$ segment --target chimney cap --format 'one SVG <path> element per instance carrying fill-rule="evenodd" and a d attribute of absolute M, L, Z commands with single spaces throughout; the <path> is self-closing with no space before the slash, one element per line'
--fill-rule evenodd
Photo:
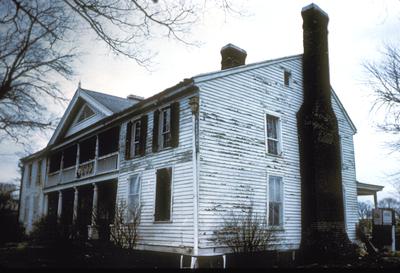
<path fill-rule="evenodd" d="M 222 47 L 221 50 L 221 54 L 224 50 L 225 51 L 228 49 L 233 49 L 242 53 L 243 54 L 247 56 L 247 52 L 243 49 L 231 43 L 228 43 L 228 44 Z"/>
<path fill-rule="evenodd" d="M 329 18 L 328 14 L 317 5 L 314 3 L 312 3 L 308 5 L 304 7 L 303 6 L 301 13 L 304 13 L 310 11 L 318 12 L 319 13 L 325 17 L 329 19 Z"/>
<path fill-rule="evenodd" d="M 133 94 L 129 94 L 126 98 L 130 100 L 135 100 L 140 101 L 144 100 L 144 97 L 138 96 Z"/>

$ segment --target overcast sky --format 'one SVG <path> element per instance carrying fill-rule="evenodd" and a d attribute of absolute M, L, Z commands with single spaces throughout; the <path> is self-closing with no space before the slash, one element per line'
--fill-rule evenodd
<path fill-rule="evenodd" d="M 95 90 L 123 97 L 132 94 L 148 97 L 194 75 L 220 69 L 220 48 L 228 43 L 232 43 L 246 50 L 248 54 L 246 63 L 256 62 L 303 53 L 301 9 L 312 1 L 287 0 L 273 1 L 244 1 L 247 16 L 226 16 L 221 12 L 210 12 L 203 15 L 200 23 L 193 28 L 190 39 L 202 42 L 199 47 L 189 47 L 178 42 L 165 40 L 152 42 L 150 47 L 159 54 L 154 58 L 151 72 L 139 67 L 134 61 L 112 55 L 96 41 L 85 42 L 81 47 L 91 53 L 82 57 L 77 64 L 77 76 L 74 81 L 62 85 L 68 99 L 72 98 L 80 79 L 83 88 Z M 377 131 L 374 126 L 375 114 L 370 112 L 372 101 L 370 88 L 363 84 L 367 76 L 361 65 L 363 61 L 377 59 L 378 53 L 384 42 L 399 42 L 400 12 L 400 0 L 369 0 L 347 1 L 317 0 L 313 2 L 327 12 L 330 18 L 329 27 L 329 41 L 331 84 L 357 128 L 357 133 L 354 137 L 357 180 L 361 182 L 384 185 L 386 190 L 377 197 L 389 196 L 391 189 L 386 176 L 398 170 L 399 155 L 391 152 L 384 144 L 390 138 L 386 135 Z M 14 146 L 2 144 L 0 156 L 0 181 L 9 181 L 18 176 L 17 171 L 18 156 L 13 156 Z M 34 141 L 39 149 L 46 145 L 49 137 L 35 136 Z M 66 108 L 58 107 L 60 116 Z"/>

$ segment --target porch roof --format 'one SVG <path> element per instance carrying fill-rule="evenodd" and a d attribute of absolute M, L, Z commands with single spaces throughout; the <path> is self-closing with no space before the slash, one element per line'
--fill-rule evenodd
<path fill-rule="evenodd" d="M 375 195 L 376 193 L 376 192 L 380 191 L 385 187 L 383 186 L 378 185 L 363 183 L 357 181 L 357 195 L 360 196 L 371 195 Z"/>

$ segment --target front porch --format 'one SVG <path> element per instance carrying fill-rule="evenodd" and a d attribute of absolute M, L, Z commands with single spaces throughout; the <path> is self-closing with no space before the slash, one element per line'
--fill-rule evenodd
<path fill-rule="evenodd" d="M 117 179 L 110 180 L 93 183 L 89 183 L 77 186 L 62 189 L 55 191 L 50 191 L 45 193 L 45 203 L 44 214 L 50 217 L 56 217 L 61 225 L 65 227 L 69 234 L 85 239 L 92 239 L 109 240 L 110 232 L 110 225 L 114 221 L 117 187 Z"/>

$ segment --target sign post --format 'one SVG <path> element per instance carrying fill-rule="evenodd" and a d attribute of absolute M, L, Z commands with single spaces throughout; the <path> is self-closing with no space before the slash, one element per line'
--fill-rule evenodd
<path fill-rule="evenodd" d="M 380 248 L 386 248 L 395 251 L 395 215 L 393 209 L 385 208 L 378 208 L 373 210 L 373 233 L 372 231 L 374 245 Z"/>

